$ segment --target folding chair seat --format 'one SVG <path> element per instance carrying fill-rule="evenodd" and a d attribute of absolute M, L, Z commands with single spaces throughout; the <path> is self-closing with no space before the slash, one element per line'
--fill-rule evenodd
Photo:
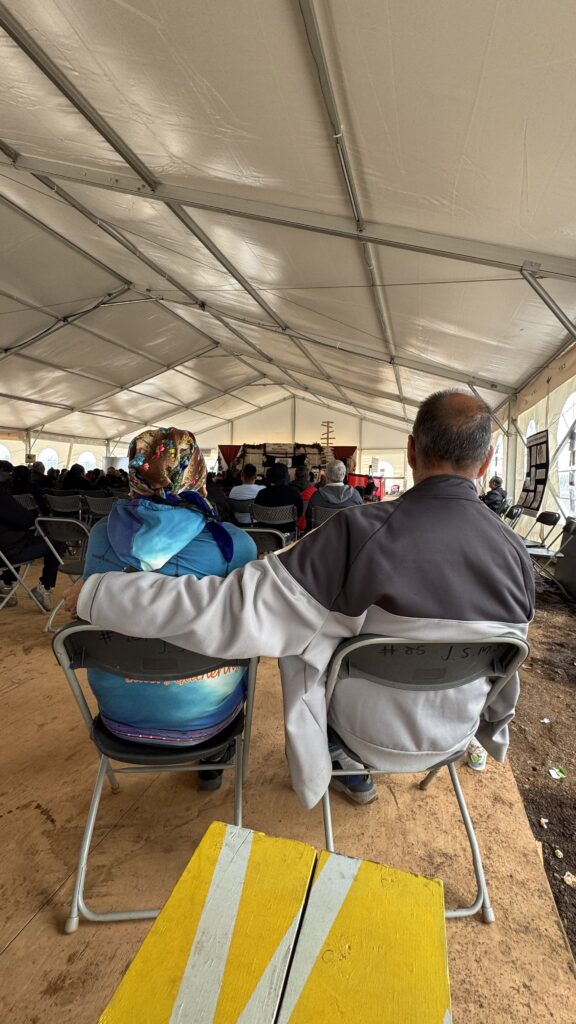
<path fill-rule="evenodd" d="M 48 545 L 58 560 L 59 564 L 59 571 L 71 577 L 74 582 L 81 578 L 84 568 L 89 531 L 88 527 L 77 519 L 39 516 L 36 520 L 36 528 L 39 535 Z M 51 631 L 55 617 L 63 604 L 63 598 L 52 611 L 43 631 Z M 67 557 L 63 557 L 64 552 Z"/>
<path fill-rule="evenodd" d="M 257 547 L 257 553 L 259 558 L 286 546 L 289 541 L 289 536 L 277 530 L 255 527 L 244 527 L 244 531 L 252 537 Z"/>
<path fill-rule="evenodd" d="M 84 887 L 90 847 L 105 779 L 107 776 L 113 793 L 119 790 L 118 774 L 207 770 L 200 760 L 215 759 L 234 745 L 233 758 L 217 763 L 218 770 L 235 771 L 234 824 L 241 826 L 243 786 L 247 773 L 257 664 L 258 659 L 221 659 L 202 656 L 156 639 L 141 639 L 101 630 L 96 626 L 80 623 L 65 627 L 55 634 L 52 644 L 55 655 L 62 668 L 100 758 L 98 772 L 82 841 L 70 913 L 64 930 L 69 934 L 77 929 L 80 917 L 95 922 L 147 919 L 157 917 L 159 910 L 130 910 L 95 912 L 88 907 L 84 898 Z M 96 668 L 138 681 L 176 680 L 206 673 L 230 666 L 244 666 L 247 670 L 245 708 L 220 733 L 203 743 L 189 747 L 145 744 L 118 737 L 107 729 L 99 715 L 93 717 L 77 672 L 82 669 Z"/>
<path fill-rule="evenodd" d="M 285 534 L 286 538 L 297 532 L 297 513 L 296 506 L 292 505 L 273 507 L 264 506 L 255 502 L 253 506 L 252 516 L 255 525 L 269 527 L 273 529 L 278 529 L 278 524 L 282 524 L 291 523 L 291 530 Z"/>
<path fill-rule="evenodd" d="M 43 614 L 47 610 L 43 607 L 25 581 L 26 576 L 30 566 L 31 562 L 11 562 L 2 550 L 0 550 L 0 572 L 4 572 L 5 569 L 10 570 L 13 582 L 7 585 L 8 589 L 6 594 L 0 596 L 0 611 L 7 604 L 20 586 L 25 590 L 28 595 Z"/>
<path fill-rule="evenodd" d="M 318 527 L 338 513 L 342 509 L 324 507 L 313 505 L 311 513 L 311 524 L 312 528 Z"/>
<path fill-rule="evenodd" d="M 372 635 L 366 635 L 342 642 L 332 657 L 327 675 L 326 698 L 330 723 L 330 704 L 339 686 L 345 685 L 348 678 L 361 677 L 364 685 L 374 686 L 378 700 L 387 701 L 387 690 L 426 691 L 452 690 L 484 677 L 493 680 L 483 708 L 478 708 L 479 715 L 492 703 L 529 653 L 526 641 L 511 636 L 487 637 L 474 642 L 448 641 L 416 641 Z M 386 761 L 394 765 L 383 770 L 367 765 L 357 771 L 348 769 L 333 770 L 332 777 L 367 774 L 411 773 L 418 769 L 428 773 L 418 786 L 425 790 L 441 768 L 447 766 L 470 846 L 477 886 L 477 895 L 472 905 L 445 911 L 448 918 L 470 916 L 482 909 L 484 920 L 489 923 L 495 920 L 486 884 L 480 851 L 454 763 L 465 753 L 470 736 L 462 736 L 463 746 L 450 757 L 435 763 L 429 751 L 418 752 L 422 768 L 416 769 L 401 757 L 394 764 L 394 753 L 388 750 Z M 329 792 L 328 788 L 322 800 L 327 851 L 334 851 L 334 843 Z M 336 736 L 341 746 L 355 761 L 360 762 L 360 757 Z M 374 744 L 374 738 L 365 737 L 367 743 Z M 405 735 L 407 726 L 405 721 L 402 725 Z M 427 752 L 431 761 L 425 764 Z"/>
<path fill-rule="evenodd" d="M 241 499 L 228 497 L 228 502 L 233 513 L 236 524 L 241 527 L 245 528 L 252 525 L 253 522 L 252 513 L 254 503 L 253 499 Z M 238 519 L 237 514 L 247 514 L 249 517 L 249 523 L 242 522 Z"/>

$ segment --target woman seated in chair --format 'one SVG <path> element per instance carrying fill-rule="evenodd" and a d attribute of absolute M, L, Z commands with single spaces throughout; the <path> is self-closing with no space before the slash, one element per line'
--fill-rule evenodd
<path fill-rule="evenodd" d="M 144 570 L 174 576 L 191 574 L 197 578 L 212 575 L 223 577 L 257 556 L 255 543 L 243 530 L 228 523 L 220 523 L 214 510 L 205 497 L 206 465 L 192 433 L 173 428 L 147 430 L 132 441 L 129 448 L 130 498 L 117 501 L 109 515 L 95 524 L 90 535 L 86 559 L 85 578 L 95 573 Z M 110 731 L 126 739 L 144 743 L 191 747 L 216 735 L 235 719 L 244 704 L 245 669 L 226 669 L 208 675 L 174 681 L 135 682 L 94 668 L 88 671 L 88 680 L 98 702 L 102 720 Z M 221 784 L 223 771 L 207 770 L 199 773 L 200 789 L 217 789 Z"/>

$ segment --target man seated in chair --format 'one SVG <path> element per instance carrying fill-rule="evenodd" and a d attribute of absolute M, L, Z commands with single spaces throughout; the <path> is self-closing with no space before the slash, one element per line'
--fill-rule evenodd
<path fill-rule="evenodd" d="M 173 578 L 192 574 L 197 580 L 209 574 L 222 578 L 257 555 L 254 541 L 239 527 L 220 521 L 205 496 L 206 465 L 192 433 L 175 428 L 147 430 L 132 441 L 129 450 L 130 498 L 117 501 L 108 516 L 96 523 L 90 534 L 86 559 L 85 575 L 143 570 L 149 576 L 156 572 Z M 182 748 L 201 743 L 222 731 L 238 714 L 244 704 L 244 668 L 227 668 L 209 674 L 209 678 L 196 677 L 173 681 L 144 682 L 127 679 L 99 669 L 88 669 L 88 680 L 98 702 L 102 721 L 110 731 L 127 740 Z M 222 770 L 208 769 L 198 772 L 200 789 L 218 789 L 222 782 Z M 131 636 L 131 628 L 120 618 L 114 628 Z"/>
<path fill-rule="evenodd" d="M 315 508 L 324 508 L 334 511 L 362 504 L 363 499 L 357 489 L 350 486 L 344 482 L 346 475 L 346 466 L 341 460 L 331 460 L 326 466 L 326 484 L 312 496 L 309 501 L 306 514 L 307 528 L 312 527 L 312 513 Z"/>
<path fill-rule="evenodd" d="M 507 500 L 507 494 L 503 487 L 503 479 L 496 475 L 489 480 L 489 489 L 480 499 L 485 505 L 498 515 L 504 510 Z"/>
<path fill-rule="evenodd" d="M 303 511 L 302 499 L 298 489 L 290 483 L 288 466 L 283 463 L 277 461 L 267 470 L 267 486 L 259 491 L 255 498 L 253 508 L 253 519 L 258 526 L 258 506 L 273 508 L 295 506 L 298 520 L 302 515 Z M 293 534 L 295 529 L 295 521 L 279 522 L 269 525 L 285 534 Z"/>
<path fill-rule="evenodd" d="M 530 558 L 522 541 L 479 500 L 475 486 L 492 459 L 490 410 L 483 401 L 467 393 L 445 391 L 429 396 L 420 407 L 407 446 L 415 485 L 393 502 L 368 504 L 345 509 L 293 546 L 244 567 L 225 579 L 162 578 L 149 575 L 94 577 L 85 584 L 78 601 L 79 616 L 106 628 L 156 636 L 203 654 L 230 657 L 270 656 L 279 658 L 284 697 L 286 746 L 293 784 L 304 806 L 312 807 L 321 799 L 330 781 L 333 761 L 342 764 L 340 753 L 328 749 L 328 724 L 363 764 L 387 770 L 392 755 L 409 760 L 416 751 L 430 754 L 429 766 L 462 750 L 474 734 L 496 760 L 503 761 L 508 747 L 508 729 L 519 693 L 518 676 L 512 677 L 483 716 L 482 710 L 492 682 L 486 678 L 475 680 L 454 691 L 433 691 L 428 704 L 415 708 L 414 693 L 398 690 L 389 714 L 362 692 L 362 680 L 344 691 L 347 697 L 326 707 L 325 672 L 339 641 L 365 633 L 426 641 L 458 638 L 461 642 L 508 634 L 524 638 L 534 611 L 534 585 Z M 362 776 L 338 777 L 338 787 L 355 802 L 367 802 L 376 795 L 369 772 Z M 74 611 L 77 588 L 69 594 L 69 609 Z"/>
<path fill-rule="evenodd" d="M 253 500 L 262 489 L 264 485 L 256 484 L 257 470 L 254 465 L 250 463 L 246 463 L 242 470 L 242 483 L 233 487 L 230 492 L 229 498 L 244 501 Z M 251 519 L 250 512 L 234 512 L 237 522 L 243 525 L 251 525 Z"/>

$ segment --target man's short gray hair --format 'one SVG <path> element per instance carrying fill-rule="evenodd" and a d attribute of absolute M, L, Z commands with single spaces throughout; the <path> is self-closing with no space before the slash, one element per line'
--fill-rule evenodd
<path fill-rule="evenodd" d="M 420 405 L 412 431 L 417 455 L 428 465 L 447 463 L 456 468 L 478 467 L 487 458 L 491 440 L 491 419 L 489 406 L 478 397 L 456 390 L 444 390 L 431 395 Z"/>
<path fill-rule="evenodd" d="M 343 482 L 347 472 L 345 464 L 339 460 L 333 460 L 328 462 L 326 468 L 326 477 L 329 482 L 334 483 L 339 483 Z"/>

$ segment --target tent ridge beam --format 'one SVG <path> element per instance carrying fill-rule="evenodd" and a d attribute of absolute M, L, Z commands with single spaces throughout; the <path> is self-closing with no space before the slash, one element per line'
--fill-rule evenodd
<path fill-rule="evenodd" d="M 576 260 L 568 257 L 510 246 L 499 243 L 448 235 L 404 225 L 366 222 L 361 235 L 351 217 L 327 214 L 182 186 L 161 183 L 153 190 L 137 177 L 68 164 L 44 158 L 19 155 L 14 159 L 0 159 L 0 163 L 39 176 L 46 176 L 161 202 L 173 201 L 184 206 L 310 232 L 357 241 L 361 238 L 375 245 L 400 249 L 519 273 L 526 260 L 538 263 L 544 276 L 576 279 Z"/>
<path fill-rule="evenodd" d="M 320 87 L 326 112 L 331 124 L 342 178 L 354 218 L 359 236 L 364 232 L 365 224 L 351 161 L 348 152 L 345 135 L 335 92 L 332 83 L 332 79 L 313 0 L 298 0 L 304 24 L 307 40 L 317 69 Z M 359 237 L 363 252 L 366 272 L 370 283 L 370 291 L 381 333 L 384 350 L 394 357 L 396 349 L 391 319 L 379 278 L 373 251 L 369 242 Z M 394 374 L 399 397 L 403 400 L 403 389 L 401 376 L 394 365 Z M 403 404 L 404 417 L 408 420 L 406 408 Z"/>

